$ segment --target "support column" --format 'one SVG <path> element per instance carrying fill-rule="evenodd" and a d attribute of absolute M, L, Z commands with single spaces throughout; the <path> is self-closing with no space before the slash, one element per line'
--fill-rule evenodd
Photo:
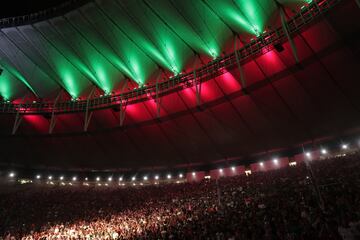
<path fill-rule="evenodd" d="M 283 6 L 279 3 L 276 0 L 277 7 L 278 5 L 281 21 L 283 30 L 290 44 L 295 61 L 298 65 L 299 61 L 299 60 L 296 46 L 294 42 L 289 33 L 288 29 L 288 25 L 286 19 L 285 11 Z"/>
<path fill-rule="evenodd" d="M 157 118 L 160 118 L 161 102 L 161 98 L 159 96 L 159 79 L 160 79 L 163 72 L 163 70 L 161 70 L 161 71 L 158 75 L 156 79 L 156 92 L 155 97 L 156 107 L 157 109 L 156 114 Z"/>
<path fill-rule="evenodd" d="M 15 135 L 22 121 L 23 117 L 20 113 L 22 107 L 22 103 L 23 104 L 26 97 L 25 95 L 22 99 L 21 103 L 20 103 L 18 111 L 17 111 L 13 127 L 12 131 L 12 135 Z"/>
<path fill-rule="evenodd" d="M 194 81 L 196 96 L 196 101 L 197 107 L 200 107 L 201 103 L 201 84 L 202 86 L 201 80 L 198 80 L 197 77 L 196 73 L 197 61 L 200 58 L 198 54 L 197 57 L 195 59 L 193 68 L 194 74 L 193 72 L 194 78 L 193 82 Z"/>
<path fill-rule="evenodd" d="M 48 133 L 51 134 L 53 133 L 53 130 L 56 124 L 57 120 L 55 113 L 55 111 L 56 105 L 61 97 L 62 93 L 62 91 L 61 89 L 55 100 L 53 106 L 51 118 L 50 122 L 49 129 Z"/>
<path fill-rule="evenodd" d="M 127 78 L 125 81 L 126 81 L 122 87 L 120 97 L 120 107 L 119 105 L 120 110 L 119 117 L 119 121 L 120 127 L 122 127 L 124 123 L 125 117 L 125 113 L 127 105 L 127 97 L 124 101 L 123 94 L 124 90 L 127 86 L 128 82 Z"/>
<path fill-rule="evenodd" d="M 84 128 L 85 133 L 87 130 L 93 114 L 92 110 L 89 114 L 89 106 L 91 98 L 93 95 L 95 91 L 96 87 L 94 85 L 90 92 L 87 98 L 86 109 L 85 115 Z"/>
<path fill-rule="evenodd" d="M 240 75 L 240 82 L 242 89 L 242 90 L 245 95 L 247 94 L 246 87 L 246 81 L 243 69 L 240 62 L 240 59 L 237 47 L 237 42 L 238 36 L 235 36 L 234 41 L 234 51 L 236 59 L 237 65 Z"/>
<path fill-rule="evenodd" d="M 120 99 L 120 117 L 119 115 L 120 122 L 120 126 L 122 127 L 124 123 L 126 110 L 127 104 L 127 99 L 123 100 L 123 96 L 121 94 Z"/>
<path fill-rule="evenodd" d="M 23 117 L 24 116 L 20 115 L 20 111 L 18 109 L 16 116 L 12 131 L 12 135 L 15 135 L 22 121 Z"/>

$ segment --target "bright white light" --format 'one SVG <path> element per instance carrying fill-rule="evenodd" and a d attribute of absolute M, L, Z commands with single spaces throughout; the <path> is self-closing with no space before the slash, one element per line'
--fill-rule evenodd
<path fill-rule="evenodd" d="M 40 179 L 41 177 L 41 175 L 36 175 L 36 179 Z"/>
<path fill-rule="evenodd" d="M 327 154 L 327 150 L 326 149 L 322 149 L 321 152 L 323 154 Z"/>
<path fill-rule="evenodd" d="M 63 176 L 60 176 L 60 180 L 63 180 L 64 178 Z M 51 176 L 49 177 L 50 180 L 52 178 Z M 50 177 L 51 177 L 51 178 Z"/>
<path fill-rule="evenodd" d="M 262 166 L 265 164 L 262 162 L 259 163 L 261 167 Z"/>
<path fill-rule="evenodd" d="M 167 176 L 168 179 L 171 179 L 171 175 L 169 173 Z"/>
<path fill-rule="evenodd" d="M 310 152 L 306 152 L 306 156 L 309 157 L 311 157 L 311 153 Z"/>
<path fill-rule="evenodd" d="M 136 177 L 134 175 L 132 178 L 132 181 L 135 181 L 136 179 Z"/>
<path fill-rule="evenodd" d="M 123 178 L 121 177 L 120 176 L 119 181 L 123 181 Z"/>
<path fill-rule="evenodd" d="M 159 178 L 159 176 L 157 174 L 155 177 L 155 180 L 158 180 Z"/>
<path fill-rule="evenodd" d="M 231 170 L 234 171 L 237 169 L 235 167 L 231 167 Z"/>
<path fill-rule="evenodd" d="M 195 178 L 196 173 L 194 172 L 192 172 L 192 176 L 194 176 Z"/>
<path fill-rule="evenodd" d="M 347 144 L 343 144 L 342 147 L 342 149 L 347 149 L 348 147 L 348 145 Z"/>
<path fill-rule="evenodd" d="M 96 181 L 100 181 L 100 177 L 98 177 L 97 176 Z"/>
<path fill-rule="evenodd" d="M 181 172 L 179 175 L 179 178 L 183 178 L 183 174 Z"/>
<path fill-rule="evenodd" d="M 245 173 L 247 176 L 252 174 L 251 170 L 245 170 Z"/>
<path fill-rule="evenodd" d="M 13 178 L 15 175 L 15 173 L 14 172 L 10 172 L 9 175 L 9 177 Z"/>
<path fill-rule="evenodd" d="M 109 182 L 112 181 L 112 177 L 108 177 L 108 180 Z"/>
<path fill-rule="evenodd" d="M 48 179 L 51 180 L 52 180 L 52 176 L 48 176 Z"/>
<path fill-rule="evenodd" d="M 77 179 L 77 177 L 75 175 L 72 179 L 72 181 L 76 181 Z"/>
<path fill-rule="evenodd" d="M 88 178 L 86 176 L 85 181 L 88 181 Z"/>
<path fill-rule="evenodd" d="M 221 167 L 219 170 L 220 173 L 223 173 L 223 169 Z"/>
<path fill-rule="evenodd" d="M 274 158 L 276 159 L 273 159 L 273 162 L 276 164 L 278 164 L 278 159 Z"/>
<path fill-rule="evenodd" d="M 147 178 L 149 177 L 145 176 L 142 178 L 146 181 L 149 179 Z"/>

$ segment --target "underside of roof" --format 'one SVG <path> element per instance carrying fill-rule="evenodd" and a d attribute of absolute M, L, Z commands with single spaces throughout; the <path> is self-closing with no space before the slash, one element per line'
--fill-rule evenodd
<path fill-rule="evenodd" d="M 252 58 L 241 66 L 228 69 L 222 74 L 202 83 L 200 95 L 198 100 L 196 86 L 173 92 L 161 97 L 161 107 L 157 110 L 157 102 L 152 99 L 127 105 L 123 124 L 120 128 L 121 115 L 118 109 L 104 109 L 92 112 L 87 132 L 83 132 L 86 115 L 82 113 L 58 114 L 52 135 L 48 134 L 51 121 L 48 115 L 24 115 L 15 135 L 11 136 L 16 116 L 12 114 L 0 114 L 0 135 L 1 163 L 29 166 L 53 166 L 67 168 L 105 169 L 110 168 L 135 168 L 161 166 L 180 166 L 230 160 L 261 152 L 288 148 L 304 142 L 354 131 L 359 127 L 360 114 L 359 77 L 360 21 L 354 21 L 359 15 L 360 9 L 354 0 L 342 0 L 336 7 L 293 36 L 299 63 L 295 59 L 291 42 L 286 42 L 280 48 L 272 49 Z M 113 1 L 97 0 L 61 16 L 32 24 L 2 28 L 0 34 L 0 66 L 3 70 L 0 80 L 0 93 L 4 100 L 21 101 L 24 97 L 32 99 L 54 99 L 61 89 L 71 98 L 86 98 L 94 85 L 101 94 L 122 92 L 126 80 L 129 89 L 154 82 L 160 71 L 167 77 L 194 70 L 195 60 L 200 55 L 200 66 L 234 51 L 234 34 L 240 36 L 239 45 L 279 26 L 279 6 L 273 1 L 252 0 L 156 1 Z M 309 1 L 280 1 L 288 18 Z M 246 79 L 247 92 L 243 92 L 241 79 Z"/>

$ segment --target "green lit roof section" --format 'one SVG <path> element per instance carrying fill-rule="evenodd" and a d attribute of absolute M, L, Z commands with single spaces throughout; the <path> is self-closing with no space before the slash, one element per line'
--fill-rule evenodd
<path fill-rule="evenodd" d="M 9 70 L 8 69 L 6 65 L 0 64 L 0 66 L 3 70 L 2 74 L 0 76 L 0 95 L 6 100 L 11 100 L 17 97 L 19 93 L 25 93 L 26 89 L 25 85 L 28 85 L 23 77 L 14 70 L 13 69 Z M 23 85 L 20 81 L 25 81 Z M 19 80 L 18 77 L 23 79 L 19 81 Z"/>
<path fill-rule="evenodd" d="M 225 46 L 233 36 L 233 33 L 254 36 L 261 34 L 266 29 L 278 8 L 275 2 L 271 0 L 135 0 L 129 1 L 115 0 L 95 0 L 64 15 L 28 25 L 0 29 L 0 63 L 5 72 L 0 78 L 1 86 L 0 93 L 6 99 L 12 99 L 25 89 L 40 97 L 47 97 L 62 88 L 73 98 L 84 96 L 93 84 L 107 94 L 119 90 L 122 81 L 129 79 L 138 85 L 143 85 L 152 80 L 155 72 L 162 68 L 175 75 L 182 72 L 194 59 L 196 54 L 205 55 L 210 58 L 216 58 L 224 52 Z M 310 0 L 278 0 L 286 7 L 298 7 L 311 2 Z"/>

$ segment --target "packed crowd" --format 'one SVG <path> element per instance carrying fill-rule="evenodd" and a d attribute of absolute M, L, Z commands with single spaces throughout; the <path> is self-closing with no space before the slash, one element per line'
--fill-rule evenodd
<path fill-rule="evenodd" d="M 351 155 L 310 162 L 311 170 L 304 162 L 295 166 L 266 172 L 259 172 L 246 176 L 227 177 L 219 180 L 205 180 L 200 183 L 170 184 L 154 186 L 120 188 L 116 187 L 100 187 L 18 186 L 16 191 L 3 191 L 0 195 L 0 239 L 91 239 L 308 239 L 360 239 L 360 154 L 356 153 Z"/>

